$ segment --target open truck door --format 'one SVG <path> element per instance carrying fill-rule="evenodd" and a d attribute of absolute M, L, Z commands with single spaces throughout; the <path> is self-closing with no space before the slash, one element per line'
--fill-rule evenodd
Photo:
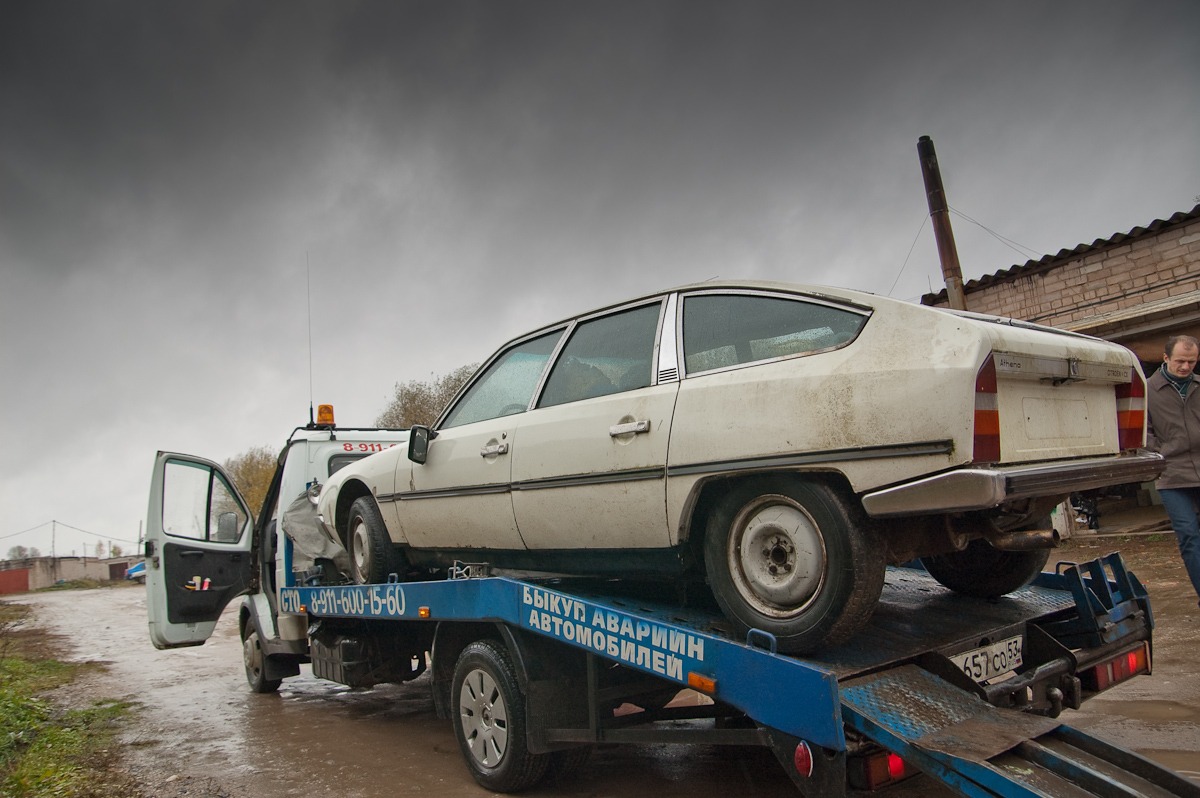
<path fill-rule="evenodd" d="M 252 554 L 253 541 L 252 516 L 232 481 L 216 463 L 189 455 L 161 452 L 157 453 L 149 500 L 145 545 L 147 604 L 150 637 L 155 647 L 161 649 L 203 644 L 210 637 L 223 610 L 233 598 L 248 592 L 253 571 Z"/>

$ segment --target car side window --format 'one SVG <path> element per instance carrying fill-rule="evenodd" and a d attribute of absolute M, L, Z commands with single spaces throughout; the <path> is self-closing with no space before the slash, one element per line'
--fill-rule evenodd
<path fill-rule="evenodd" d="M 866 315 L 816 302 L 779 297 L 744 294 L 704 294 L 685 297 L 683 312 L 683 345 L 686 371 L 690 374 L 735 366 L 752 362 L 821 351 L 842 346 L 853 339 L 868 319 Z"/>
<path fill-rule="evenodd" d="M 577 326 L 551 371 L 538 406 L 545 407 L 647 387 L 652 383 L 652 364 L 661 303 L 654 303 L 583 322 Z"/>
<path fill-rule="evenodd" d="M 560 328 L 552 332 L 517 344 L 495 358 L 485 371 L 471 386 L 450 411 L 440 426 L 444 429 L 524 412 L 528 407 L 546 364 L 563 332 Z"/>
<path fill-rule="evenodd" d="M 218 473 L 202 465 L 184 461 L 168 460 L 164 469 L 162 529 L 171 536 L 211 542 L 236 543 L 240 539 L 249 517 L 233 490 Z"/>

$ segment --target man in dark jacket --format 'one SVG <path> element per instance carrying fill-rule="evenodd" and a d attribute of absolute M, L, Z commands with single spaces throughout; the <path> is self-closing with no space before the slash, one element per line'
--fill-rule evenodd
<path fill-rule="evenodd" d="M 1200 394 L 1200 381 L 1194 375 L 1200 348 L 1196 338 L 1180 335 L 1167 340 L 1163 366 L 1147 380 L 1149 423 L 1149 446 L 1163 454 L 1167 466 L 1155 483 L 1177 538 L 1181 556 L 1196 593 L 1200 597 Z"/>

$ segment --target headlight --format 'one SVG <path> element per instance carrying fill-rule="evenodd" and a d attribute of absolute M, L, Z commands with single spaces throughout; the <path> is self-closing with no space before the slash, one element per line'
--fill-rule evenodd
<path fill-rule="evenodd" d="M 322 489 L 322 485 L 315 481 L 307 490 L 308 499 L 313 506 L 316 507 L 320 497 Z"/>

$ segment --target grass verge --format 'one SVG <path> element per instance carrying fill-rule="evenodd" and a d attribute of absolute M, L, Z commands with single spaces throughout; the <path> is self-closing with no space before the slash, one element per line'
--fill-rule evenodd
<path fill-rule="evenodd" d="M 85 708 L 63 709 L 45 698 L 45 692 L 71 684 L 86 665 L 65 663 L 52 658 L 44 636 L 25 627 L 30 608 L 0 601 L 0 795 L 13 798 L 110 798 L 139 795 L 136 786 L 116 764 L 116 734 L 119 723 L 130 707 L 124 702 L 102 701 Z"/>

